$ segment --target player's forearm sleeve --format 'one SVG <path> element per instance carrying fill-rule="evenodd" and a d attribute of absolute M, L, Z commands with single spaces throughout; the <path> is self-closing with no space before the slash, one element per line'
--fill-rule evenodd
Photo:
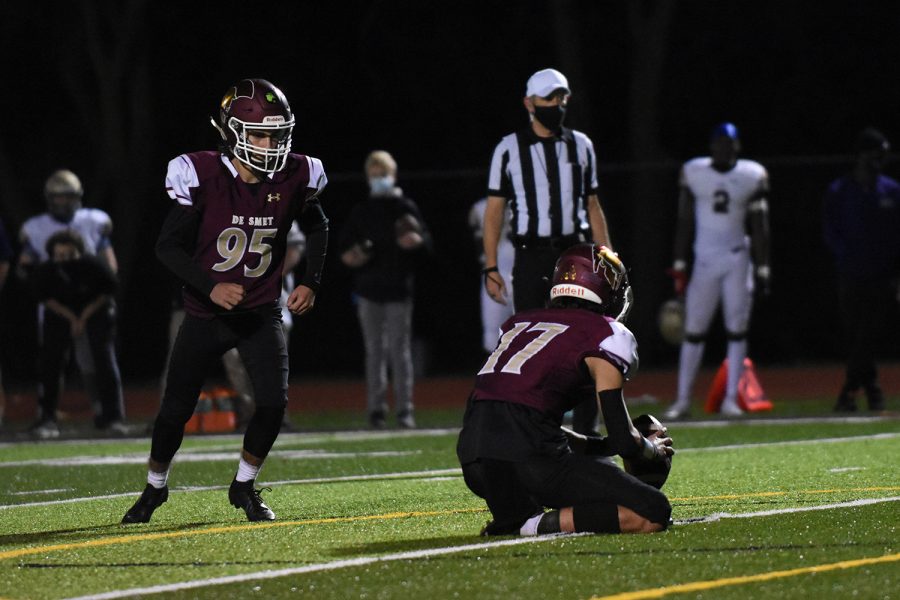
<path fill-rule="evenodd" d="M 621 388 L 611 389 L 598 392 L 600 406 L 608 434 L 607 438 L 609 449 L 614 453 L 627 458 L 635 455 L 643 449 L 643 444 L 634 437 L 634 431 L 625 404 Z"/>
<path fill-rule="evenodd" d="M 166 267 L 187 284 L 207 296 L 211 293 L 215 283 L 205 270 L 192 259 L 193 250 L 199 225 L 199 213 L 192 208 L 179 205 L 171 209 L 163 225 L 155 247 L 157 257 Z"/>
<path fill-rule="evenodd" d="M 318 202 L 308 202 L 298 220 L 301 229 L 307 237 L 306 261 L 306 269 L 301 283 L 317 292 L 320 286 L 327 250 L 329 227 L 329 222 Z"/>

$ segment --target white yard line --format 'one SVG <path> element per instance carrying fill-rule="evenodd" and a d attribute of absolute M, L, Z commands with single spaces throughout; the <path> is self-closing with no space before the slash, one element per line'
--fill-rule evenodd
<path fill-rule="evenodd" d="M 430 478 L 444 476 L 461 475 L 461 470 L 458 468 L 446 469 L 416 471 L 332 477 L 314 478 L 262 482 L 262 485 L 273 486 L 330 483 L 390 479 L 399 479 Z M 0 505 L 0 510 L 31 507 L 56 505 L 126 497 L 136 497 L 138 491 L 133 492 L 45 501 Z M 229 485 L 218 485 L 216 486 L 191 486 L 171 488 L 170 493 L 198 491 L 226 490 Z"/>
<path fill-rule="evenodd" d="M 11 492 L 10 495 L 18 496 L 33 495 L 47 494 L 56 493 L 62 492 L 73 491 L 73 488 L 57 488 L 53 489 L 49 489 L 28 491 Z"/>
<path fill-rule="evenodd" d="M 888 502 L 900 501 L 900 496 L 882 498 L 862 499 L 832 504 L 780 509 L 775 509 L 750 513 L 715 513 L 702 517 L 677 521 L 674 523 L 677 525 L 684 525 L 696 523 L 705 523 L 718 521 L 724 519 L 737 519 L 797 513 L 804 512 L 828 510 L 842 508 L 848 508 L 871 505 Z"/>
<path fill-rule="evenodd" d="M 148 587 L 117 590 L 102 593 L 69 598 L 68 600 L 103 600 L 178 591 L 212 586 L 263 580 L 315 572 L 329 571 L 372 564 L 425 558 L 479 550 L 489 550 L 494 548 L 541 542 L 574 537 L 583 534 L 532 537 L 413 551 L 402 552 L 383 555 L 333 561 L 277 570 L 267 570 L 237 575 L 209 578 Z M 824 505 L 738 514 L 726 513 L 716 513 L 706 517 L 678 522 L 681 525 L 711 522 L 729 518 L 750 518 L 784 514 L 845 508 L 898 501 L 900 497 L 889 497 Z"/>
<path fill-rule="evenodd" d="M 422 428 L 424 429 L 369 431 L 371 430 L 323 432 L 300 432 L 279 434 L 279 443 L 291 442 L 318 443 L 325 441 L 350 441 L 424 437 L 432 437 L 458 433 L 460 428 Z M 144 435 L 135 437 L 36 441 L 28 440 L 0 443 L 0 449 L 15 447 L 30 444 L 52 447 L 79 446 L 117 445 L 149 441 L 149 436 Z M 187 436 L 184 442 L 207 442 L 220 441 L 233 442 L 243 440 L 244 434 L 231 433 L 233 434 L 216 434 L 212 436 Z M 221 444 L 221 449 L 226 450 L 234 446 Z M 201 445 L 195 449 L 204 449 Z M 215 445 L 207 448 L 216 448 Z"/>
<path fill-rule="evenodd" d="M 133 453 L 124 455 L 110 456 L 79 456 L 43 459 L 33 459 L 17 461 L 0 462 L 0 468 L 33 466 L 63 467 L 109 465 L 146 464 L 147 460 L 146 453 Z M 418 451 L 382 451 L 360 452 L 335 452 L 316 449 L 304 450 L 274 450 L 269 453 L 269 457 L 275 457 L 285 460 L 302 460 L 344 458 L 375 457 L 388 457 L 407 456 L 422 453 Z M 178 455 L 177 463 L 237 461 L 240 455 L 239 450 L 235 449 L 230 452 L 186 452 Z"/>
<path fill-rule="evenodd" d="M 741 449 L 784 446 L 812 445 L 838 443 L 850 441 L 867 440 L 876 440 L 891 439 L 900 437 L 900 432 L 891 432 L 889 433 L 884 433 L 845 437 L 822 438 L 806 440 L 792 440 L 769 442 L 761 442 L 741 444 L 734 444 L 711 447 L 687 448 L 676 448 L 676 454 L 686 453 Z"/>

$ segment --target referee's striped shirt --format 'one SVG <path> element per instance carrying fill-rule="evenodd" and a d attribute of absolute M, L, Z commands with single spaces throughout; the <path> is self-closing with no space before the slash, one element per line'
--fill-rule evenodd
<path fill-rule="evenodd" d="M 595 154 L 592 142 L 584 133 L 564 128 L 560 137 L 541 138 L 529 127 L 503 138 L 494 150 L 488 181 L 488 195 L 506 197 L 511 213 L 511 235 L 524 238 L 555 238 L 590 230 L 586 212 L 586 197 L 598 191 Z"/>

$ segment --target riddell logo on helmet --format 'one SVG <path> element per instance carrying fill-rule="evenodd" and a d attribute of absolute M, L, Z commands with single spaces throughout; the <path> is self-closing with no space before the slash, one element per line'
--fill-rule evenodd
<path fill-rule="evenodd" d="M 285 119 L 281 114 L 276 116 L 268 116 L 264 117 L 262 122 L 265 124 L 276 123 L 284 123 Z"/>
<path fill-rule="evenodd" d="M 578 286 L 569 286 L 564 285 L 560 286 L 555 286 L 553 290 L 556 295 L 561 295 L 583 297 L 585 296 L 585 288 Z"/>

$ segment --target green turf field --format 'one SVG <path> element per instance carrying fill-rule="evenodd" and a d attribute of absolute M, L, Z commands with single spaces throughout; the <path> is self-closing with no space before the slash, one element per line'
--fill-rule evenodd
<path fill-rule="evenodd" d="M 275 523 L 252 524 L 227 503 L 226 487 L 235 471 L 238 436 L 188 438 L 170 475 L 171 496 L 148 525 L 119 526 L 119 520 L 143 487 L 149 439 L 0 444 L 0 598 L 109 598 L 151 595 L 199 598 L 663 598 L 900 598 L 900 419 L 883 419 L 746 421 L 730 424 L 684 423 L 670 426 L 678 450 L 666 491 L 672 500 L 676 525 L 665 533 L 640 536 L 565 536 L 549 538 L 479 538 L 478 533 L 488 516 L 481 501 L 466 490 L 454 458 L 454 430 L 282 434 L 259 479 L 272 490 L 263 495 L 278 515 Z"/>

